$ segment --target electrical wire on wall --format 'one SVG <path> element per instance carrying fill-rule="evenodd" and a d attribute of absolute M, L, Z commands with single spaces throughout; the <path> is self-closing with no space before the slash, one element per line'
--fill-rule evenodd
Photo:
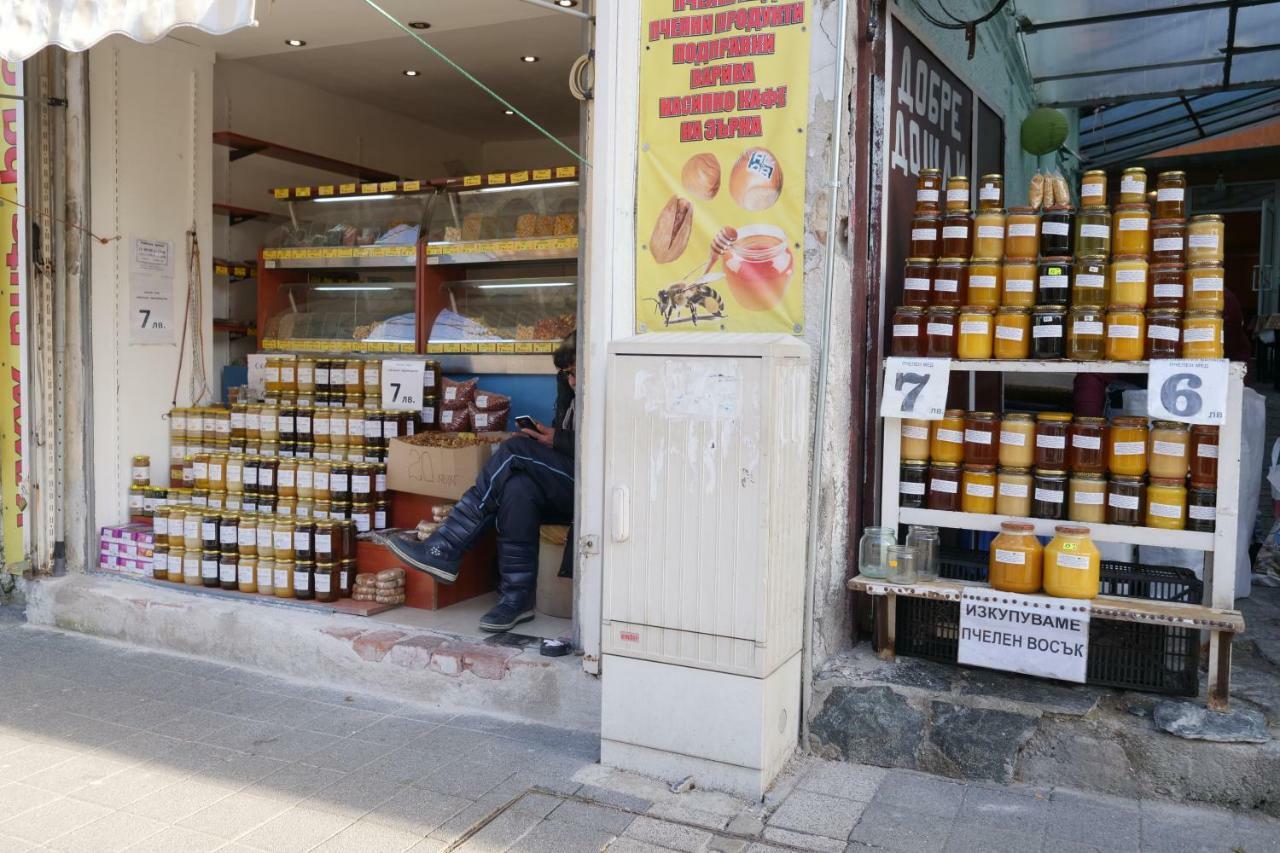
<path fill-rule="evenodd" d="M 196 207 L 198 196 L 198 171 L 197 164 L 198 142 L 198 72 L 192 71 L 190 76 L 191 134 L 189 163 L 191 170 L 190 201 L 191 228 L 187 233 L 187 295 L 182 334 L 179 343 L 179 359 L 172 397 L 172 405 L 176 407 L 188 336 L 190 331 L 191 370 L 190 375 L 190 405 L 199 407 L 212 393 L 208 387 L 204 348 L 203 325 L 203 284 L 201 256 L 197 233 Z"/>
<path fill-rule="evenodd" d="M 924 0 L 916 0 L 916 5 L 922 16 L 932 24 L 942 29 L 955 30 L 963 30 L 968 47 L 967 59 L 972 60 L 975 55 L 977 26 L 990 20 L 1007 4 L 1009 0 L 997 0 L 994 6 L 987 12 L 977 18 L 969 19 L 960 18 L 950 12 L 945 5 L 945 0 L 935 0 L 940 10 L 951 22 L 944 21 L 931 14 L 924 6 Z"/>

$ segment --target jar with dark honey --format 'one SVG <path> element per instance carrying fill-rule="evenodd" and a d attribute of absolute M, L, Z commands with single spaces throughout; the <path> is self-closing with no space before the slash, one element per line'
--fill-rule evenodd
<path fill-rule="evenodd" d="M 316 527 L 313 522 L 300 519 L 294 523 L 293 534 L 293 552 L 295 561 L 299 562 L 316 559 L 316 555 L 314 543 L 314 538 Z"/>
<path fill-rule="evenodd" d="M 973 218 L 968 210 L 959 210 L 946 213 L 943 220 L 941 247 L 941 257 L 968 259 L 972 253 L 972 238 Z"/>
<path fill-rule="evenodd" d="M 1070 303 L 1070 278 L 1073 270 L 1071 258 L 1058 256 L 1056 257 L 1042 257 L 1037 266 L 1037 304 L 1065 307 Z"/>
<path fill-rule="evenodd" d="M 959 307 L 965 304 L 968 290 L 968 260 L 954 257 L 943 257 L 934 266 L 931 300 L 933 305 L 942 306 Z"/>
<path fill-rule="evenodd" d="M 910 256 L 917 258 L 939 258 L 940 244 L 940 232 L 942 225 L 942 220 L 939 215 L 930 213 L 916 215 L 912 220 L 910 246 Z"/>
<path fill-rule="evenodd" d="M 353 595 L 355 581 L 358 573 L 357 562 L 356 557 L 349 557 L 341 560 L 339 564 L 339 588 L 340 596 L 344 598 L 349 598 Z"/>
<path fill-rule="evenodd" d="M 1067 462 L 1067 438 L 1072 418 L 1071 414 L 1060 412 L 1047 412 L 1036 415 L 1036 434 L 1034 460 L 1035 468 L 1050 470 L 1066 470 Z"/>
<path fill-rule="evenodd" d="M 219 529 L 219 550 L 223 553 L 238 553 L 239 529 L 240 517 L 235 511 L 222 514 Z"/>
<path fill-rule="evenodd" d="M 899 495 L 899 503 L 902 508 L 924 508 L 925 504 L 929 470 L 929 463 L 922 461 L 903 461 L 900 468 Z"/>
<path fill-rule="evenodd" d="M 357 533 L 369 533 L 373 528 L 373 504 L 367 503 L 352 503 L 351 519 L 355 526 Z"/>
<path fill-rule="evenodd" d="M 1187 513 L 1186 530 L 1214 533 L 1216 526 L 1216 488 L 1212 488 L 1192 486 L 1187 493 Z"/>
<path fill-rule="evenodd" d="M 907 259 L 904 271 L 902 301 L 903 305 L 920 306 L 927 306 L 930 302 L 931 283 L 933 275 L 933 260 L 928 258 L 913 258 Z"/>
<path fill-rule="evenodd" d="M 352 466 L 351 489 L 353 503 L 370 503 L 373 499 L 373 485 L 374 465 L 370 463 L 357 463 Z"/>
<path fill-rule="evenodd" d="M 1066 491 L 1067 478 L 1065 470 L 1053 470 L 1036 468 L 1033 473 L 1032 517 L 1053 520 L 1065 520 L 1067 516 Z"/>
<path fill-rule="evenodd" d="M 1157 309 L 1146 312 L 1146 334 L 1144 354 L 1145 359 L 1173 359 L 1179 357 L 1181 346 L 1181 334 L 1182 312 L 1177 310 Z"/>
<path fill-rule="evenodd" d="M 200 555 L 199 566 L 201 585 L 207 588 L 218 588 L 220 584 L 219 566 L 221 554 L 216 550 L 203 550 Z"/>
<path fill-rule="evenodd" d="M 352 501 L 351 487 L 352 465 L 346 462 L 339 462 L 329 465 L 329 490 L 330 500 L 334 502 L 348 502 Z"/>
<path fill-rule="evenodd" d="M 340 593 L 340 581 L 338 565 L 332 562 L 315 562 L 313 583 L 315 600 L 321 602 L 334 602 L 338 600 Z"/>
<path fill-rule="evenodd" d="M 273 497 L 278 494 L 277 489 L 276 475 L 279 463 L 277 459 L 271 458 L 260 458 L 258 465 L 258 495 L 263 496 L 269 496 Z"/>
<path fill-rule="evenodd" d="M 1106 523 L 1125 526 L 1140 526 L 1143 518 L 1143 476 L 1112 475 L 1108 484 Z"/>
<path fill-rule="evenodd" d="M 374 507 L 373 526 L 373 530 L 386 530 L 389 526 L 390 502 L 385 500 L 375 501 Z"/>
<path fill-rule="evenodd" d="M 1193 487 L 1208 488 L 1217 488 L 1219 427 L 1208 425 L 1192 425 L 1190 429 L 1189 443 L 1190 463 L 1190 482 Z"/>
<path fill-rule="evenodd" d="M 1156 219 L 1151 221 L 1151 243 L 1150 260 L 1151 264 L 1164 263 L 1184 264 L 1185 260 L 1185 245 L 1186 225 L 1183 219 Z"/>
<path fill-rule="evenodd" d="M 315 595 L 314 581 L 315 577 L 315 563 L 311 561 L 295 561 L 293 572 L 293 587 L 294 597 L 300 600 L 315 600 Z"/>
<path fill-rule="evenodd" d="M 1158 218 L 1167 218 L 1180 219 L 1185 218 L 1187 211 L 1185 196 L 1187 184 L 1186 174 L 1182 171 L 1166 171 L 1158 174 L 1157 179 L 1155 214 Z"/>
<path fill-rule="evenodd" d="M 296 442 L 297 438 L 296 424 L 297 414 L 297 409 L 289 406 L 283 406 L 280 410 L 278 421 L 279 440 L 283 443 L 288 442 Z"/>
<path fill-rule="evenodd" d="M 237 590 L 239 586 L 239 559 L 237 554 L 233 553 L 221 552 L 219 559 L 219 587 L 224 590 Z"/>
<path fill-rule="evenodd" d="M 201 551 L 220 551 L 220 529 L 221 516 L 216 513 L 204 513 L 201 517 Z"/>
<path fill-rule="evenodd" d="M 998 459 L 998 444 L 996 440 L 999 423 L 994 412 L 983 411 L 967 412 L 964 417 L 964 445 L 963 456 L 965 464 L 983 466 L 996 466 Z"/>
<path fill-rule="evenodd" d="M 1040 249 L 1039 254 L 1043 257 L 1068 256 L 1072 253 L 1071 236 L 1074 219 L 1074 210 L 1069 205 L 1055 205 L 1045 209 L 1041 216 L 1040 225 Z"/>
<path fill-rule="evenodd" d="M 956 334 L 957 308 L 935 306 L 928 309 L 928 320 L 926 326 L 926 356 L 936 358 L 954 358 L 956 354 Z"/>
<path fill-rule="evenodd" d="M 1106 433 L 1107 423 L 1105 418 L 1095 417 L 1076 417 L 1071 423 L 1069 433 L 1068 468 L 1072 473 L 1106 474 L 1107 469 Z"/>
<path fill-rule="evenodd" d="M 373 467 L 374 484 L 373 491 L 375 501 L 389 501 L 389 494 L 387 482 L 387 467 L 385 463 L 375 463 Z"/>
<path fill-rule="evenodd" d="M 156 580 L 162 580 L 166 581 L 169 579 L 168 572 L 169 549 L 167 545 L 161 544 L 154 544 L 152 554 L 151 577 Z"/>
<path fill-rule="evenodd" d="M 357 531 L 354 521 L 349 517 L 340 521 L 340 527 L 342 542 L 342 552 L 344 559 L 349 556 L 352 557 L 356 556 L 357 540 Z"/>
<path fill-rule="evenodd" d="M 925 312 L 923 308 L 912 306 L 901 306 L 895 310 L 892 321 L 891 356 L 924 356 L 926 351 L 925 326 Z"/>
<path fill-rule="evenodd" d="M 1060 359 L 1065 357 L 1065 340 L 1066 310 L 1060 306 L 1043 305 L 1035 307 L 1032 313 L 1031 344 L 1031 359 Z"/>
<path fill-rule="evenodd" d="M 934 510 L 959 511 L 960 503 L 960 493 L 961 467 L 955 463 L 934 462 L 930 467 L 929 486 L 927 496 L 927 507 Z"/>

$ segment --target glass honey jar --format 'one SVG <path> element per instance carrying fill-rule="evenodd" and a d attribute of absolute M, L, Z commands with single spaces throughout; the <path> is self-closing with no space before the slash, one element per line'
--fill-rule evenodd
<path fill-rule="evenodd" d="M 946 212 L 967 212 L 971 206 L 971 194 L 969 178 L 965 175 L 951 175 L 946 182 L 946 195 L 945 208 Z"/>
<path fill-rule="evenodd" d="M 967 259 L 973 255 L 973 218 L 967 209 L 961 211 L 950 211 L 945 214 L 943 220 L 941 246 L 941 253 L 943 257 L 959 258 Z"/>
<path fill-rule="evenodd" d="M 1097 361 L 1102 359 L 1105 346 L 1105 314 L 1102 309 L 1091 306 L 1078 306 L 1071 309 L 1067 331 L 1067 358 L 1082 361 Z"/>
<path fill-rule="evenodd" d="M 1034 259 L 1039 253 L 1039 218 L 1034 208 L 1026 206 L 1010 207 L 1005 224 L 1004 254 L 1007 259 Z"/>
<path fill-rule="evenodd" d="M 1119 205 L 1132 205 L 1146 202 L 1147 182 L 1147 177 L 1145 169 L 1141 167 L 1131 167 L 1123 170 L 1121 178 L 1118 200 Z"/>
<path fill-rule="evenodd" d="M 1224 274 L 1220 263 L 1210 262 L 1193 262 L 1186 269 L 1186 309 L 1198 311 L 1202 310 L 1223 311 L 1225 307 Z"/>
<path fill-rule="evenodd" d="M 1066 310 L 1060 306 L 1036 306 L 1031 315 L 1031 359 L 1061 359 L 1066 357 L 1065 336 L 1066 326 Z"/>
<path fill-rule="evenodd" d="M 1042 581 L 1042 563 L 1043 549 L 1034 533 L 1034 526 L 1026 522 L 1002 522 L 1000 534 L 992 541 L 989 558 L 988 580 L 993 589 L 1006 592 L 1032 594 L 1040 592 Z"/>
<path fill-rule="evenodd" d="M 1005 255 L 1004 245 L 1005 239 L 1005 214 L 998 210 L 978 211 L 974 218 L 973 227 L 972 257 L 1001 258 Z"/>
<path fill-rule="evenodd" d="M 1069 520 L 1080 522 L 1104 523 L 1106 514 L 1106 478 L 1099 473 L 1072 473 L 1069 482 L 1069 490 L 1067 515 Z"/>
<path fill-rule="evenodd" d="M 998 458 L 998 464 L 1002 467 L 1029 469 L 1034 463 L 1036 423 L 1034 417 L 1027 413 L 1009 412 L 1004 414 L 1000 424 Z"/>
<path fill-rule="evenodd" d="M 1182 350 L 1181 357 L 1187 359 L 1220 359 L 1224 357 L 1225 350 L 1222 312 L 1199 310 L 1189 310 L 1184 316 L 1182 327 Z"/>
<path fill-rule="evenodd" d="M 1108 306 L 1130 306 L 1145 307 L 1148 296 L 1148 281 L 1149 267 L 1145 257 L 1134 255 L 1120 255 L 1113 259 L 1109 269 L 1109 285 Z"/>
<path fill-rule="evenodd" d="M 1106 446 L 1107 424 L 1106 418 L 1079 416 L 1072 421 L 1069 431 L 1068 470 L 1074 473 L 1105 474 L 1107 470 Z"/>
<path fill-rule="evenodd" d="M 1107 178 L 1105 170 L 1090 170 L 1083 173 L 1081 181 L 1080 198 L 1082 207 L 1103 206 L 1107 205 Z"/>
<path fill-rule="evenodd" d="M 978 198 L 978 212 L 992 211 L 997 212 L 1003 212 L 1004 206 L 1004 178 L 1002 174 L 984 174 L 979 181 Z"/>
<path fill-rule="evenodd" d="M 1164 309 L 1147 311 L 1147 332 L 1144 359 L 1173 359 L 1179 357 L 1181 349 L 1181 328 L 1182 316 L 1180 311 Z"/>
<path fill-rule="evenodd" d="M 1000 305 L 1003 267 L 999 258 L 977 257 L 969 264 L 968 275 L 968 302 L 972 305 L 996 308 Z"/>
<path fill-rule="evenodd" d="M 1190 429 L 1190 481 L 1192 486 L 1204 488 L 1217 488 L 1219 427 L 1207 425 L 1193 425 Z"/>
<path fill-rule="evenodd" d="M 995 511 L 996 481 L 996 470 L 994 466 L 966 464 L 963 469 L 961 481 L 960 508 L 962 512 L 981 514 L 991 514 Z"/>
<path fill-rule="evenodd" d="M 1105 306 L 1108 300 L 1109 288 L 1108 278 L 1109 270 L 1106 258 L 1099 256 L 1082 256 L 1077 258 L 1073 268 L 1071 288 L 1071 305 L 1084 305 Z"/>
<path fill-rule="evenodd" d="M 956 257 L 945 257 L 937 261 L 934 267 L 931 296 L 931 304 L 939 306 L 960 307 L 966 303 L 968 276 L 968 260 Z"/>
<path fill-rule="evenodd" d="M 930 466 L 930 478 L 926 501 L 927 508 L 944 511 L 960 511 L 960 490 L 961 470 L 958 463 L 933 461 Z"/>
<path fill-rule="evenodd" d="M 907 259 L 904 271 L 902 301 L 903 305 L 923 307 L 929 306 L 934 262 L 929 258 L 912 258 Z"/>
<path fill-rule="evenodd" d="M 1032 480 L 1031 469 L 1023 467 L 1000 467 L 997 474 L 997 490 L 995 508 L 995 513 L 999 515 L 1022 517 L 1031 517 L 1031 500 Z"/>
<path fill-rule="evenodd" d="M 994 412 L 975 411 L 966 413 L 964 417 L 964 452 L 963 461 L 968 465 L 988 466 L 995 467 L 998 457 L 998 444 L 996 438 L 998 422 Z"/>
<path fill-rule="evenodd" d="M 1067 476 L 1065 470 L 1053 470 L 1036 468 L 1033 474 L 1032 517 L 1053 520 L 1065 520 L 1067 516 L 1066 494 L 1067 488 Z"/>
<path fill-rule="evenodd" d="M 1067 466 L 1067 439 L 1072 417 L 1068 412 L 1044 412 L 1036 416 L 1036 429 L 1034 463 L 1036 469 L 1065 470 Z"/>
<path fill-rule="evenodd" d="M 960 463 L 964 458 L 964 411 L 960 409 L 947 409 L 942 419 L 930 422 L 930 446 L 929 457 L 931 461 L 937 462 Z"/>
<path fill-rule="evenodd" d="M 940 169 L 929 167 L 921 169 L 917 179 L 915 202 L 915 212 L 920 213 L 938 213 L 941 209 L 942 178 Z"/>
<path fill-rule="evenodd" d="M 1181 219 L 1185 218 L 1187 212 L 1185 195 L 1187 186 L 1186 174 L 1182 171 L 1166 171 L 1157 174 L 1155 211 L 1158 218 Z"/>
<path fill-rule="evenodd" d="M 1105 359 L 1111 361 L 1139 361 L 1143 358 L 1146 336 L 1146 319 L 1143 310 L 1136 306 L 1117 306 L 1109 309 L 1106 316 L 1106 340 L 1104 350 Z"/>
<path fill-rule="evenodd" d="M 1108 483 L 1106 523 L 1125 526 L 1140 526 L 1144 521 L 1143 501 L 1145 488 L 1143 477 L 1137 476 L 1113 475 Z"/>
<path fill-rule="evenodd" d="M 1170 263 L 1181 264 L 1185 262 L 1185 236 L 1186 226 L 1182 219 L 1156 219 L 1151 222 L 1151 254 L 1150 259 L 1152 263 Z"/>
<path fill-rule="evenodd" d="M 918 214 L 912 219 L 910 246 L 910 257 L 935 259 L 939 257 L 941 245 L 939 232 L 942 226 L 942 221 L 939 215 L 931 213 Z"/>
<path fill-rule="evenodd" d="M 1205 262 L 1223 263 L 1225 247 L 1225 225 L 1220 214 L 1203 214 L 1192 217 L 1187 225 L 1186 258 L 1189 264 Z"/>
<path fill-rule="evenodd" d="M 1003 266 L 1003 279 L 1001 291 L 1001 304 L 1005 306 L 1013 306 L 1030 308 L 1036 305 L 1036 288 L 1037 264 L 1034 259 L 1006 259 Z"/>
<path fill-rule="evenodd" d="M 1186 529 L 1195 531 L 1212 533 L 1216 530 L 1217 502 L 1217 494 L 1215 488 L 1203 488 L 1194 486 L 1188 489 L 1188 499 Z"/>
<path fill-rule="evenodd" d="M 1174 530 L 1184 529 L 1187 515 L 1187 491 L 1182 479 L 1160 478 L 1152 476 L 1146 490 L 1145 526 L 1154 528 Z"/>
<path fill-rule="evenodd" d="M 1148 426 L 1145 418 L 1125 416 L 1113 418 L 1107 436 L 1108 458 L 1108 470 L 1113 475 L 1140 477 L 1147 473 L 1147 458 Z"/>
<path fill-rule="evenodd" d="M 1095 256 L 1105 260 L 1111 254 L 1111 239 L 1112 217 L 1108 207 L 1084 207 L 1077 216 L 1075 228 L 1075 252 L 1078 257 Z"/>
<path fill-rule="evenodd" d="M 1117 256 L 1128 255 L 1139 255 L 1145 257 L 1150 253 L 1150 226 L 1151 218 L 1149 210 L 1145 204 L 1125 204 L 1117 207 L 1113 219 L 1112 248 L 1113 254 Z"/>
<path fill-rule="evenodd" d="M 1185 309 L 1185 269 L 1181 264 L 1152 264 L 1148 271 L 1149 288 L 1147 306 L 1153 309 L 1169 309 L 1180 311 Z"/>
<path fill-rule="evenodd" d="M 930 422 L 922 419 L 902 419 L 900 430 L 900 450 L 899 454 L 902 459 L 910 461 L 928 461 L 930 457 Z"/>
<path fill-rule="evenodd" d="M 928 309 L 926 329 L 926 356 L 934 358 L 956 358 L 956 335 L 957 309 L 952 307 L 935 306 Z"/>
<path fill-rule="evenodd" d="M 1153 478 L 1176 479 L 1180 480 L 1185 479 L 1189 471 L 1190 461 L 1190 433 L 1186 424 L 1170 421 L 1155 421 L 1150 427 L 1148 446 L 1148 473 Z"/>
<path fill-rule="evenodd" d="M 992 320 L 993 316 L 992 309 L 978 306 L 966 306 L 959 312 L 956 349 L 957 357 L 963 360 L 985 360 L 992 358 L 993 335 Z"/>
<path fill-rule="evenodd" d="M 1031 354 L 1031 313 L 1027 308 L 1012 306 L 1003 306 L 996 313 L 993 346 L 993 354 L 996 359 L 1005 360 L 1028 359 Z"/>
<path fill-rule="evenodd" d="M 1074 212 L 1069 205 L 1055 205 L 1046 208 L 1041 216 L 1039 254 L 1043 257 L 1063 257 L 1072 255 L 1071 240 Z"/>
<path fill-rule="evenodd" d="M 1067 306 L 1070 301 L 1070 279 L 1072 272 L 1072 264 L 1070 258 L 1064 256 L 1060 257 L 1042 257 L 1037 265 L 1037 304 Z"/>

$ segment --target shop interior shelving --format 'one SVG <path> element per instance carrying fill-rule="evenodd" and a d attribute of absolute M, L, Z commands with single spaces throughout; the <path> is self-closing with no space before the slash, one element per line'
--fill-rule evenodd
<path fill-rule="evenodd" d="M 379 181 L 392 180 L 397 177 L 392 173 L 281 145 L 230 131 L 214 131 L 213 143 L 230 149 L 229 158 L 232 163 L 247 156 L 258 155 L 342 175 L 350 175 L 364 181 Z"/>
<path fill-rule="evenodd" d="M 1231 644 L 1235 635 L 1244 631 L 1244 617 L 1234 609 L 1236 553 L 1238 536 L 1237 510 L 1241 448 L 1241 421 L 1245 364 L 1233 361 L 1228 368 L 1227 413 L 1233 413 L 1220 428 L 1218 480 L 1215 532 L 1211 533 L 1085 523 L 1095 541 L 1182 548 L 1205 552 L 1204 585 L 1208 599 L 1199 605 L 1101 596 L 1093 600 L 1092 615 L 1097 618 L 1136 622 L 1153 622 L 1207 629 L 1210 638 L 1208 706 L 1221 709 L 1227 707 L 1230 685 Z M 1009 517 L 900 507 L 899 498 L 901 455 L 901 419 L 883 418 L 883 452 L 880 524 L 897 529 L 899 525 L 916 524 L 964 530 L 997 531 Z M 965 586 L 987 587 L 953 580 L 895 584 L 860 576 L 848 580 L 847 588 L 873 596 L 882 658 L 894 659 L 896 596 L 958 601 Z M 1149 362 L 993 361 L 952 360 L 951 372 L 999 372 L 1003 374 L 1077 374 L 1081 373 L 1148 374 Z M 1037 535 L 1050 536 L 1057 521 L 1018 518 L 1033 524 Z"/>

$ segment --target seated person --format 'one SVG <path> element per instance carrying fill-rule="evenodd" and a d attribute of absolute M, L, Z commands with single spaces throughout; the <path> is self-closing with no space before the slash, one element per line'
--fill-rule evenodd
<path fill-rule="evenodd" d="M 466 491 L 442 524 L 423 542 L 412 530 L 389 537 L 386 544 L 408 566 L 427 573 L 446 584 L 456 581 L 464 554 L 493 523 L 498 534 L 499 602 L 479 621 L 481 630 L 500 633 L 533 618 L 541 524 L 571 524 L 574 508 L 574 445 L 576 372 L 576 333 L 569 334 L 552 355 L 558 371 L 554 427 L 536 423 L 498 446 L 471 488 Z M 565 566 L 571 557 L 572 536 L 565 549 Z"/>

